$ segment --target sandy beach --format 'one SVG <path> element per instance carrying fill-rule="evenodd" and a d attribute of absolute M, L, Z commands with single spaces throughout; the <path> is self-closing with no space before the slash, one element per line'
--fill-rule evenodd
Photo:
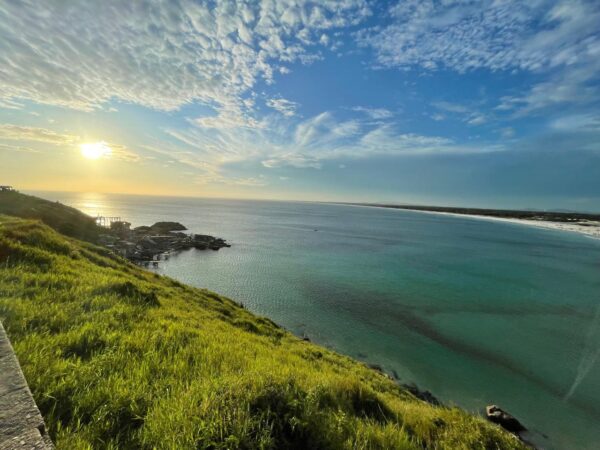
<path fill-rule="evenodd" d="M 421 209 L 412 209 L 407 207 L 395 208 L 391 206 L 360 204 L 345 204 L 349 205 L 361 207 L 381 208 L 403 210 L 427 214 L 443 215 L 483 220 L 498 221 L 555 230 L 578 233 L 596 239 L 600 239 L 600 221 L 583 220 L 575 222 L 567 222 L 544 220 L 534 220 L 514 218 L 497 217 L 475 214 L 466 214 L 449 212 L 425 210 Z"/>
<path fill-rule="evenodd" d="M 515 218 L 504 218 L 481 215 L 452 213 L 448 212 L 428 211 L 406 208 L 406 210 L 430 214 L 445 215 L 470 218 L 505 222 L 563 231 L 579 233 L 596 239 L 600 239 L 600 222 L 590 221 L 586 221 L 570 223 L 566 222 L 521 219 Z"/>

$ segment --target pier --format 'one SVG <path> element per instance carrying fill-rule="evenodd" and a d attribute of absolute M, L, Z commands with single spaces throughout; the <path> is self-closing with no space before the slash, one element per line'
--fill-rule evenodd
<path fill-rule="evenodd" d="M 95 220 L 97 225 L 106 228 L 111 228 L 111 224 L 118 222 L 122 222 L 121 217 L 116 217 L 102 216 L 98 215 Z"/>

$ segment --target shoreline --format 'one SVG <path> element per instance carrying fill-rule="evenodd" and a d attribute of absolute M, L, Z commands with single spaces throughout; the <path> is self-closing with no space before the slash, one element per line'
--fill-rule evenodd
<path fill-rule="evenodd" d="M 444 212 L 419 210 L 411 209 L 405 209 L 410 211 L 442 215 L 446 215 L 458 217 L 464 217 L 474 219 L 478 219 L 518 224 L 553 230 L 563 231 L 581 234 L 594 239 L 600 239 L 600 222 L 589 225 L 582 225 L 577 223 L 573 223 L 549 221 L 512 218 L 505 218 L 481 215 Z"/>
<path fill-rule="evenodd" d="M 590 222 L 590 225 L 582 225 L 581 223 L 552 221 L 546 220 L 538 220 L 491 216 L 478 214 L 468 214 L 449 212 L 420 209 L 413 209 L 406 207 L 400 207 L 360 204 L 347 204 L 343 203 L 344 205 L 374 208 L 410 211 L 420 213 L 460 217 L 474 219 L 496 221 L 500 222 L 518 224 L 526 226 L 533 226 L 538 228 L 575 233 L 594 239 L 600 239 L 600 222 Z"/>

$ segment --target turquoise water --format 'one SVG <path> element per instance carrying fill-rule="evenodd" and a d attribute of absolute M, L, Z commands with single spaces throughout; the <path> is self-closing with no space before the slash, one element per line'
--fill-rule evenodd
<path fill-rule="evenodd" d="M 498 222 L 397 210 L 322 204 L 142 197 L 131 196 L 43 193 L 44 197 L 64 202 L 92 214 L 119 215 L 138 226 L 160 220 L 178 220 L 194 232 L 209 233 L 226 239 L 234 246 L 217 252 L 187 251 L 172 257 L 156 270 L 190 284 L 214 290 L 244 303 L 250 310 L 269 317 L 297 334 L 306 334 L 314 341 L 370 363 L 377 363 L 406 382 L 414 382 L 449 403 L 477 412 L 490 403 L 500 404 L 533 430 L 532 438 L 545 448 L 597 449 L 600 441 L 600 253 L 600 241 L 571 233 Z"/>

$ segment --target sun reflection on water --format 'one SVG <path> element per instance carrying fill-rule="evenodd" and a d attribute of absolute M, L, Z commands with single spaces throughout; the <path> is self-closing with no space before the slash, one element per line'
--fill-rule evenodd
<path fill-rule="evenodd" d="M 96 193 L 79 193 L 74 207 L 93 217 L 101 215 L 107 216 L 111 214 L 112 207 L 109 200 L 105 195 Z"/>

